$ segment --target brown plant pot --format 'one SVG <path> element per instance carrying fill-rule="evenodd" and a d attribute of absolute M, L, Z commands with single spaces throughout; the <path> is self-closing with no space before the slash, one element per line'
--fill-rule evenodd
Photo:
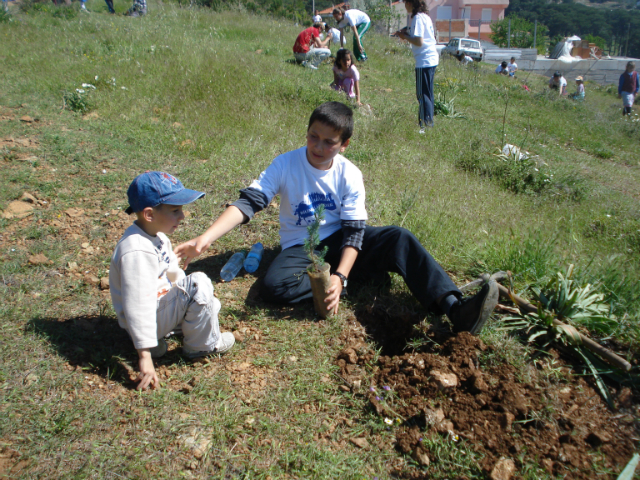
<path fill-rule="evenodd" d="M 313 296 L 314 305 L 316 312 L 322 319 L 326 319 L 329 313 L 327 310 L 327 304 L 324 302 L 328 295 L 326 293 L 331 284 L 330 279 L 330 265 L 326 262 L 319 272 L 314 272 L 307 270 L 310 280 Z"/>

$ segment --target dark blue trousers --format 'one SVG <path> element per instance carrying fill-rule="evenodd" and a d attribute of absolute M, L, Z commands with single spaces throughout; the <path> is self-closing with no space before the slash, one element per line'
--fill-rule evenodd
<path fill-rule="evenodd" d="M 416 68 L 416 93 L 419 104 L 419 123 L 420 127 L 433 126 L 434 110 L 434 105 L 433 84 L 436 67 L 432 67 Z"/>
<path fill-rule="evenodd" d="M 436 300 L 449 293 L 461 297 L 461 293 L 445 271 L 425 249 L 414 235 L 406 229 L 394 226 L 380 227 L 368 227 L 365 230 L 362 248 L 350 274 L 350 279 L 357 280 L 377 277 L 386 272 L 393 272 L 401 275 L 409 289 L 426 309 L 437 309 Z M 265 300 L 280 303 L 293 303 L 312 298 L 311 286 L 306 269 L 310 262 L 301 244 L 282 251 L 271 264 L 263 281 L 262 295 Z M 328 246 L 326 260 L 332 267 L 333 272 L 338 265 L 341 255 L 343 234 L 340 230 L 322 241 L 318 250 Z"/>

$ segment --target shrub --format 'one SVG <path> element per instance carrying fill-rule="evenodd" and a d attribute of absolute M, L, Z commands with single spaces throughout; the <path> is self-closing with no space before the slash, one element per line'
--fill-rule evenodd
<path fill-rule="evenodd" d="M 71 93 L 65 93 L 63 97 L 65 102 L 65 106 L 69 108 L 73 112 L 84 114 L 88 112 L 91 108 L 91 104 L 85 94 L 75 91 Z"/>

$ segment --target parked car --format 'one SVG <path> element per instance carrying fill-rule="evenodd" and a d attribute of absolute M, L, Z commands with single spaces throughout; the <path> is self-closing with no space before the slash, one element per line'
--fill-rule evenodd
<path fill-rule="evenodd" d="M 442 53 L 457 56 L 461 54 L 465 54 L 477 61 L 482 61 L 485 52 L 478 40 L 466 38 L 452 38 L 447 45 L 443 48 Z"/>

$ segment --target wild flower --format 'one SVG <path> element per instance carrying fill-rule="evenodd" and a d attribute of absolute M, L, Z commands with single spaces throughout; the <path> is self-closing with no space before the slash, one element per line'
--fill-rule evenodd
<path fill-rule="evenodd" d="M 386 417 L 385 416 L 384 421 L 385 423 L 389 425 L 392 425 L 393 424 L 393 420 L 390 419 Z"/>
<path fill-rule="evenodd" d="M 387 391 L 391 390 L 392 389 L 388 386 L 383 386 L 383 389 Z"/>

